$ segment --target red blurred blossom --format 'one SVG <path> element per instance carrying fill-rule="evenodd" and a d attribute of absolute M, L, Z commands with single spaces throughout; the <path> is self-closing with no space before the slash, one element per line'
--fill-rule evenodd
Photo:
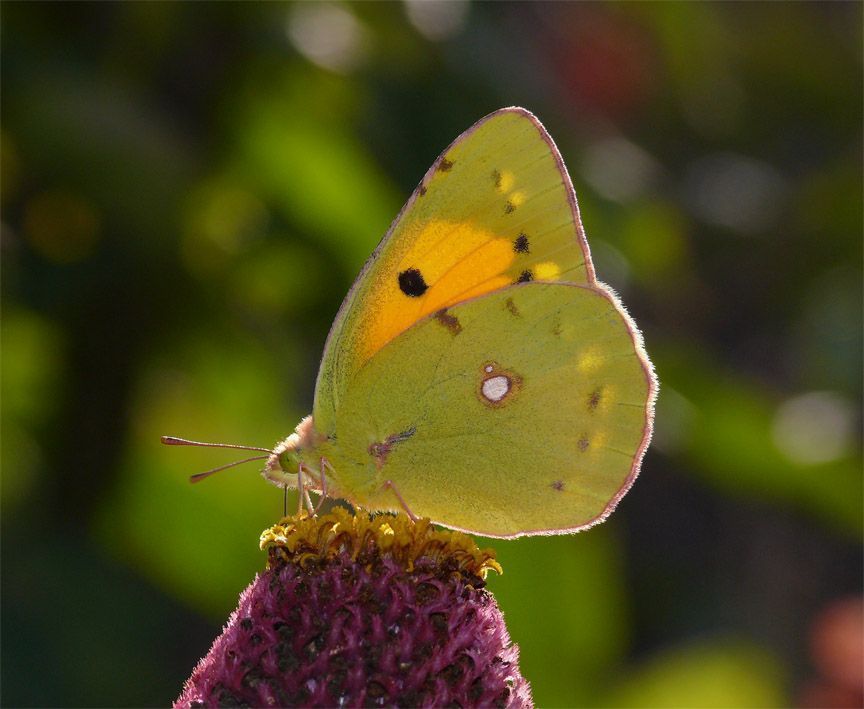
<path fill-rule="evenodd" d="M 567 95 L 568 102 L 582 110 L 587 109 L 616 121 L 626 118 L 649 99 L 655 87 L 658 63 L 651 36 L 646 30 L 621 13 L 610 10 L 608 6 L 585 3 L 564 3 L 543 8 L 556 10 L 543 16 L 550 18 L 547 30 L 549 34 L 542 43 L 541 50 L 549 55 L 549 64 L 557 74 Z"/>
<path fill-rule="evenodd" d="M 864 600 L 860 597 L 851 597 L 832 602 L 817 615 L 811 626 L 810 651 L 812 661 L 818 672 L 818 676 L 807 683 L 801 692 L 799 704 L 804 707 L 864 707 Z"/>

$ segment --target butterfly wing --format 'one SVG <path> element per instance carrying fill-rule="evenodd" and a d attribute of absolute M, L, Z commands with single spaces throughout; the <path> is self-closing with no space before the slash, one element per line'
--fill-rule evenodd
<path fill-rule="evenodd" d="M 507 288 L 453 306 L 443 315 L 431 315 L 392 340 L 359 370 L 347 386 L 335 418 L 333 462 L 353 502 L 374 509 L 399 509 L 397 498 L 384 484 L 391 480 L 414 513 L 451 527 L 479 534 L 502 537 L 577 531 L 604 519 L 633 482 L 650 437 L 655 382 L 637 330 L 611 294 L 596 286 L 531 283 Z"/>
<path fill-rule="evenodd" d="M 391 340 L 426 316 L 466 300 L 523 281 L 593 283 L 594 275 L 570 180 L 553 141 L 537 119 L 523 108 L 506 108 L 486 116 L 459 137 L 433 164 L 372 256 L 345 299 L 329 334 L 316 385 L 314 417 L 319 432 L 330 433 L 346 386 L 357 371 Z"/>

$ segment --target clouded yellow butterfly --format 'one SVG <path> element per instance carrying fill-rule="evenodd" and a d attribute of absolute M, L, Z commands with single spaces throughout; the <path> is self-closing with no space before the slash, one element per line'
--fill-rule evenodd
<path fill-rule="evenodd" d="M 271 454 L 262 474 L 277 485 L 312 488 L 370 510 L 400 509 L 455 529 L 496 537 L 577 532 L 605 519 L 633 483 L 650 438 L 657 385 L 638 330 L 611 291 L 596 279 L 570 179 L 552 138 L 534 116 L 522 108 L 505 108 L 488 115 L 458 137 L 432 165 L 357 278 L 330 330 L 317 379 L 313 412 Z"/>

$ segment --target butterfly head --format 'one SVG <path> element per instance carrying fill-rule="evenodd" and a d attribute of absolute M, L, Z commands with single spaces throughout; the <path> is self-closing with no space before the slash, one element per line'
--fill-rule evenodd
<path fill-rule="evenodd" d="M 307 456 L 314 450 L 317 438 L 313 423 L 312 416 L 307 416 L 301 420 L 293 433 L 275 446 L 263 471 L 264 477 L 279 486 L 296 486 L 298 473 L 302 464 L 307 460 Z"/>

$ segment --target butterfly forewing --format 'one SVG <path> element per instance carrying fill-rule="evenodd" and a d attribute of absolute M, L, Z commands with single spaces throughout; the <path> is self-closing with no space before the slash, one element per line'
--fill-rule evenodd
<path fill-rule="evenodd" d="M 592 283 L 594 276 L 570 181 L 553 142 L 536 118 L 524 109 L 503 109 L 483 119 L 458 138 L 439 158 L 421 182 L 347 296 L 330 332 L 317 382 L 314 415 L 319 431 L 330 434 L 346 387 L 355 373 L 390 341 L 428 315 L 442 311 L 441 318 L 447 322 L 447 308 L 480 295 L 530 281 Z"/>

